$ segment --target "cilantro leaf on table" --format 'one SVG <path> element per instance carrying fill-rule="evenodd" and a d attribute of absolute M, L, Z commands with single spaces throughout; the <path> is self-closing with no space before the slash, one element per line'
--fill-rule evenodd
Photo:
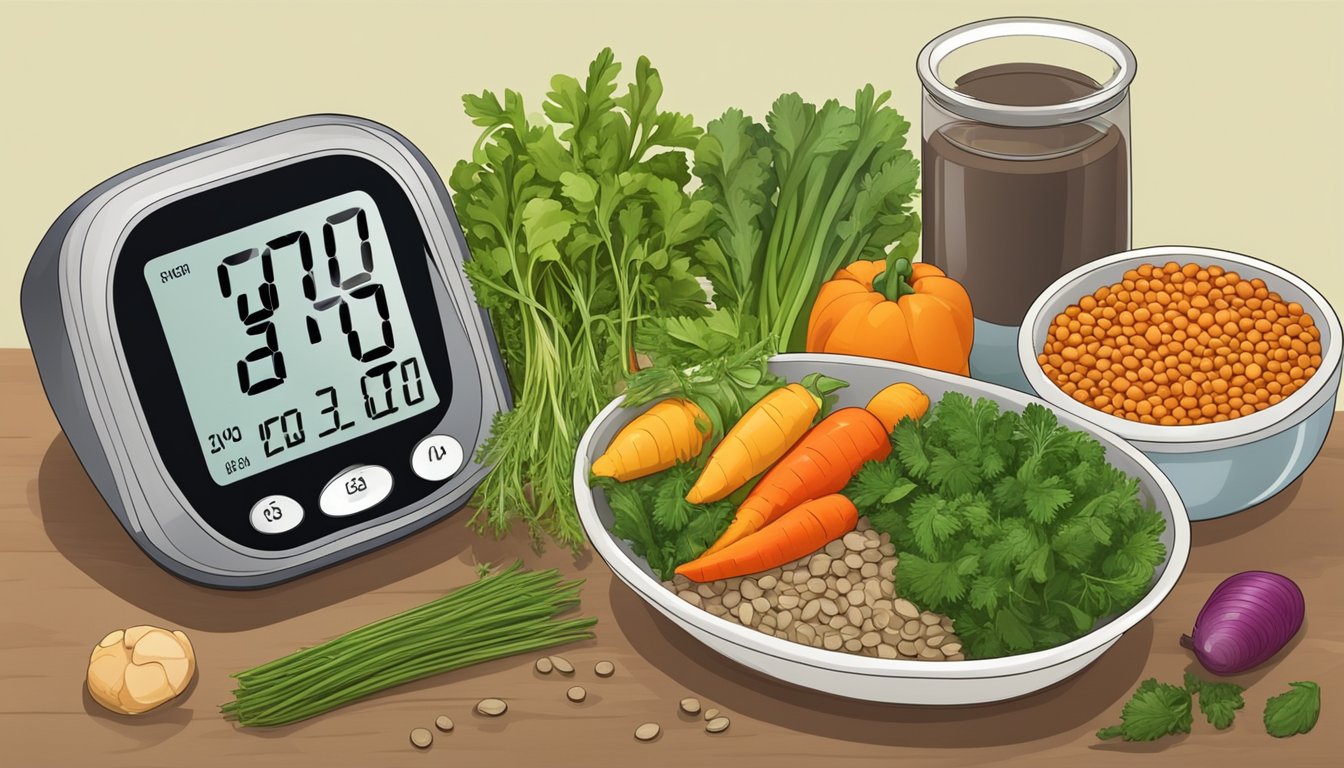
<path fill-rule="evenodd" d="M 1154 677 L 1143 681 L 1123 708 L 1120 725 L 1103 728 L 1097 732 L 1098 738 L 1104 740 L 1119 737 L 1126 741 L 1152 741 L 1167 735 L 1190 732 L 1193 719 L 1191 693 L 1184 688 L 1166 683 L 1159 683 Z"/>
<path fill-rule="evenodd" d="M 1232 683 L 1216 683 L 1203 680 L 1187 671 L 1184 679 L 1186 691 L 1198 696 L 1199 708 L 1211 724 L 1220 731 L 1232 725 L 1236 711 L 1244 707 L 1243 691 L 1245 687 Z"/>
<path fill-rule="evenodd" d="M 1137 481 L 1106 462 L 1104 448 L 1088 434 L 1063 427 L 1052 412 L 1034 403 L 1022 412 L 1001 411 L 995 402 L 952 392 L 943 396 L 922 419 L 897 424 L 890 437 L 893 450 L 885 460 L 864 465 L 844 491 L 877 530 L 888 533 L 901 556 L 894 575 L 898 592 L 923 608 L 955 616 L 967 658 L 985 658 L 1052 647 L 1089 632 L 1100 620 L 1127 610 L 1146 592 L 1165 553 L 1160 537 L 1166 524 L 1160 513 L 1139 501 Z"/>
<path fill-rule="evenodd" d="M 1289 692 L 1268 699 L 1264 712 L 1263 719 L 1267 732 L 1274 737 L 1283 738 L 1312 731 L 1318 720 L 1321 706 L 1320 689 L 1318 684 L 1309 681 L 1291 682 Z"/>

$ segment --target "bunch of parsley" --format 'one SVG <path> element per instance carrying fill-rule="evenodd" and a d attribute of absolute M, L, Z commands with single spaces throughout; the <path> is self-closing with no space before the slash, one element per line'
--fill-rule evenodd
<path fill-rule="evenodd" d="M 615 393 L 633 359 L 636 326 L 651 319 L 708 315 L 696 257 L 713 208 L 708 201 L 694 201 L 684 189 L 691 179 L 687 154 L 703 134 L 689 115 L 660 110 L 663 82 L 648 60 L 640 57 L 625 94 L 618 94 L 617 76 L 621 69 L 608 48 L 595 57 L 584 80 L 564 75 L 553 77 L 540 121 L 530 117 L 519 94 L 506 89 L 502 102 L 492 91 L 463 97 L 467 114 L 484 130 L 469 159 L 458 163 L 450 177 L 455 206 L 473 258 L 465 265 L 478 303 L 490 313 L 514 396 L 515 409 L 496 418 L 480 459 L 493 467 L 477 492 L 475 524 L 500 534 L 521 517 L 538 543 L 546 534 L 571 547 L 582 541 L 569 477 L 580 432 Z"/>
<path fill-rule="evenodd" d="M 735 108 L 710 123 L 695 147 L 693 172 L 701 182 L 693 199 L 713 206 L 709 237 L 698 246 L 697 253 L 713 284 L 715 304 L 739 317 L 751 340 L 774 339 L 784 350 L 802 350 L 810 310 L 820 285 L 840 267 L 862 258 L 883 259 L 893 247 L 911 258 L 917 248 L 920 222 L 910 203 L 919 177 L 919 162 L 905 146 L 909 122 L 886 103 L 890 96 L 868 85 L 856 92 L 853 108 L 831 99 L 818 106 L 791 92 L 778 96 L 762 125 Z"/>
<path fill-rule="evenodd" d="M 895 576 L 899 593 L 924 607 L 953 617 L 968 658 L 989 658 L 1050 648 L 1083 635 L 1101 619 L 1127 610 L 1146 593 L 1165 548 L 1159 540 L 1165 524 L 1161 514 L 1139 502 L 1136 480 L 1107 463 L 1102 446 L 1087 434 L 1062 427 L 1051 410 L 1032 403 L 1022 412 L 1000 412 L 996 402 L 949 392 L 918 422 L 905 419 L 892 433 L 893 452 L 886 461 L 868 463 L 845 491 L 878 530 L 888 531 L 900 554 Z"/>

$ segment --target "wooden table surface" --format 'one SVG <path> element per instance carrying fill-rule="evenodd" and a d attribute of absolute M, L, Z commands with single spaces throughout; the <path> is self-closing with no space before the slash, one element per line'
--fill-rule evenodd
<path fill-rule="evenodd" d="M 466 528 L 467 511 L 395 545 L 289 584 L 256 592 L 221 592 L 184 583 L 152 564 L 124 533 L 82 470 L 45 401 L 28 350 L 0 350 L 0 683 L 0 762 L 7 766 L 231 766 L 282 766 L 823 765 L 838 757 L 841 764 L 1096 766 L 1142 765 L 1338 765 L 1344 737 L 1335 703 L 1344 693 L 1344 521 L 1338 510 L 1344 484 L 1344 422 L 1337 423 L 1321 455 L 1303 478 L 1266 504 L 1230 518 L 1195 524 L 1189 566 L 1170 597 L 1090 668 L 1057 686 L 1015 701 L 975 707 L 925 708 L 869 704 L 832 697 L 775 682 L 717 657 L 648 608 L 591 554 L 533 553 L 522 536 L 486 539 Z M 586 578 L 582 610 L 599 618 L 596 640 L 559 650 L 578 667 L 572 680 L 535 673 L 529 654 L 424 680 L 307 722 L 275 730 L 243 730 L 221 718 L 216 706 L 228 698 L 231 673 L 425 601 L 473 578 L 476 562 L 502 563 L 520 557 L 531 567 L 557 567 Z M 1192 734 L 1147 744 L 1099 743 L 1093 732 L 1118 720 L 1121 704 L 1146 676 L 1177 682 L 1193 660 L 1176 644 L 1215 584 L 1244 569 L 1271 569 L 1295 578 L 1307 597 L 1307 627 L 1279 658 L 1235 680 L 1249 687 L 1246 706 L 1229 732 L 1217 732 L 1197 715 Z M 163 710 L 134 719 L 108 714 L 91 701 L 82 684 L 90 648 L 111 629 L 146 622 L 189 633 L 200 661 L 197 680 L 186 696 Z M 1320 725 L 1309 735 L 1280 740 L 1267 736 L 1259 719 L 1265 699 L 1306 678 L 1320 682 L 1326 702 Z M 690 694 L 732 717 L 729 731 L 713 736 L 677 713 L 677 701 Z M 430 727 L 438 714 L 449 714 L 458 726 L 421 753 L 407 742 L 412 727 Z M 473 714 L 473 704 L 483 696 L 508 699 L 509 712 L 496 720 Z M 662 736 L 653 743 L 635 742 L 632 730 L 646 720 L 662 723 Z M 616 676 L 599 680 L 591 669 L 602 658 L 615 662 Z M 564 696 L 575 682 L 588 687 L 588 700 L 574 706 Z"/>

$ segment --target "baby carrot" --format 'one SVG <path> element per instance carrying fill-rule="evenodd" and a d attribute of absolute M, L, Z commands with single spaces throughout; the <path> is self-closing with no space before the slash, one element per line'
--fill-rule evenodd
<path fill-rule="evenodd" d="M 704 582 L 761 572 L 784 564 L 810 554 L 855 528 L 858 518 L 856 506 L 842 494 L 831 494 L 802 504 L 786 513 L 771 525 L 712 554 L 707 554 L 676 569 L 677 573 L 697 582 Z"/>
<path fill-rule="evenodd" d="M 928 409 L 929 400 L 925 394 L 909 383 L 897 383 L 886 388 L 873 397 L 865 408 L 843 408 L 829 415 L 799 441 L 793 449 L 763 476 L 739 508 L 727 531 L 703 554 L 712 554 L 766 526 L 782 514 L 809 499 L 840 492 L 865 462 L 885 459 L 890 453 L 889 431 L 904 417 L 919 418 Z"/>
<path fill-rule="evenodd" d="M 823 399 L 807 387 L 814 382 L 805 381 L 776 389 L 753 405 L 729 431 L 713 452 L 685 499 L 692 504 L 710 503 L 725 498 L 780 459 L 806 432 L 819 412 Z"/>
<path fill-rule="evenodd" d="M 623 428 L 613 439 L 605 453 L 593 462 L 591 470 L 594 476 L 610 477 L 623 482 L 656 473 L 697 456 L 703 448 L 708 437 L 711 421 L 702 409 L 689 400 L 670 398 L 658 402 Z"/>

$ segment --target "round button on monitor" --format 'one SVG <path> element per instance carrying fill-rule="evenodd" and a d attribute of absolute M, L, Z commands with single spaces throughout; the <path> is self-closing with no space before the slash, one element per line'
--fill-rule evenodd
<path fill-rule="evenodd" d="M 392 490 L 393 480 L 391 473 L 385 468 L 378 466 L 359 466 L 346 471 L 336 476 L 324 487 L 319 499 L 319 505 L 325 515 L 336 517 L 348 516 L 370 509 L 385 499 Z"/>
<path fill-rule="evenodd" d="M 258 501 L 252 508 L 250 514 L 250 521 L 253 528 L 264 534 L 278 534 L 293 530 L 302 522 L 304 515 L 303 507 L 292 498 L 283 495 L 267 496 Z"/>
<path fill-rule="evenodd" d="M 417 444 L 413 450 L 411 458 L 412 469 L 418 477 L 430 481 L 442 481 L 456 474 L 463 467 L 464 452 L 460 443 L 453 436 L 439 434 L 426 437 Z"/>

